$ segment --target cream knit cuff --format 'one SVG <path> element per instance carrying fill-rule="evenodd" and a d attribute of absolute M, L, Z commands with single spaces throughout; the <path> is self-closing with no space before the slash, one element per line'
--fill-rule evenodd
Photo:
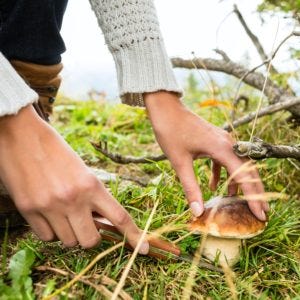
<path fill-rule="evenodd" d="M 18 74 L 0 51 L 0 117 L 6 115 L 17 114 L 20 109 L 24 107 L 37 101 L 38 97 L 37 93 L 30 88 Z"/>
<path fill-rule="evenodd" d="M 161 90 L 175 92 L 181 95 L 183 92 L 177 83 L 173 72 L 170 60 L 166 53 L 163 41 L 159 38 L 152 39 L 148 37 L 146 40 L 132 44 L 132 46 L 112 52 L 113 57 L 115 61 L 121 98 L 123 103 L 136 106 L 144 106 L 142 93 L 149 92 L 153 92 Z"/>

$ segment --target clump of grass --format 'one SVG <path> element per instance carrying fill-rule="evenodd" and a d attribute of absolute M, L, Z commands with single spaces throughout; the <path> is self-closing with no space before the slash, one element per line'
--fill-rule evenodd
<path fill-rule="evenodd" d="M 154 178 L 158 176 L 155 184 L 149 184 L 145 187 L 133 184 L 110 183 L 108 186 L 114 195 L 130 213 L 140 227 L 144 228 L 155 203 L 159 204 L 149 228 L 150 232 L 163 232 L 165 227 L 172 226 L 178 228 L 162 234 L 170 240 L 176 241 L 184 253 L 193 254 L 198 247 L 200 237 L 188 235 L 183 226 L 191 218 L 182 188 L 168 162 L 164 161 L 151 164 L 120 166 L 100 155 L 89 145 L 89 140 L 105 140 L 112 151 L 139 156 L 148 153 L 161 153 L 156 143 L 148 120 L 144 111 L 127 107 L 122 105 L 112 106 L 105 104 L 100 105 L 89 101 L 82 103 L 61 103 L 57 108 L 54 125 L 88 164 L 103 167 L 110 171 L 125 174 L 147 175 Z M 264 161 L 264 167 L 260 172 L 267 191 L 283 192 L 289 196 L 289 200 L 280 200 L 272 202 L 269 222 L 267 228 L 263 234 L 244 243 L 239 263 L 234 268 L 230 283 L 224 275 L 214 271 L 197 268 L 191 293 L 191 297 L 196 299 L 201 298 L 222 299 L 231 298 L 233 294 L 239 299 L 299 299 L 300 289 L 300 234 L 299 169 L 296 161 L 269 159 Z M 90 250 L 84 250 L 79 247 L 72 249 L 63 249 L 59 243 L 44 243 L 39 241 L 29 232 L 25 237 L 3 243 L 5 250 L 1 251 L 9 256 L 21 249 L 30 249 L 35 255 L 35 263 L 32 269 L 32 277 L 36 294 L 38 298 L 54 293 L 87 267 L 92 260 L 101 252 L 110 249 L 112 244 L 105 241 L 97 248 Z M 123 289 L 126 294 L 135 299 L 181 299 L 186 281 L 190 272 L 191 264 L 182 262 L 162 261 L 139 255 L 134 261 L 126 279 Z M 98 299 L 112 294 L 131 256 L 130 252 L 122 247 L 105 256 L 88 270 L 81 279 L 60 294 L 61 299 L 73 298 L 80 299 Z M 257 121 L 256 132 L 262 139 L 275 143 L 299 143 L 299 129 L 291 130 L 285 120 L 286 115 L 280 113 Z M 204 159 L 195 162 L 194 169 L 206 200 L 214 195 L 208 188 L 210 172 L 210 160 Z M 226 120 L 223 109 L 213 108 L 199 108 L 195 101 L 190 104 L 194 111 L 203 117 L 219 125 Z M 249 127 L 243 126 L 237 130 L 239 139 L 249 139 Z M 9 284 L 5 267 L 1 277 Z M 224 183 L 227 175 L 224 169 L 220 180 Z M 272 126 L 265 126 L 272 121 Z"/>

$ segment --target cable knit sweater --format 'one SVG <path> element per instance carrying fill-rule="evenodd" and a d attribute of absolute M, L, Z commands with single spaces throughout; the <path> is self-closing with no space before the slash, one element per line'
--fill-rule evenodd
<path fill-rule="evenodd" d="M 163 90 L 182 93 L 177 83 L 172 70 L 171 64 L 166 52 L 160 30 L 155 8 L 152 0 L 89 0 L 92 8 L 95 13 L 109 49 L 113 56 L 115 63 L 117 72 L 120 95 L 123 103 L 135 106 L 144 106 L 142 93 Z M 5 58 L 0 52 L 0 116 L 11 114 L 15 114 L 23 107 L 38 100 L 38 95 L 31 89 L 27 85 L 15 71 Z"/>

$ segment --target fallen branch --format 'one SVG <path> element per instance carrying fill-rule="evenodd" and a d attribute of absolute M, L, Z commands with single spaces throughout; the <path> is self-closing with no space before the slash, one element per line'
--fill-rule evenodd
<path fill-rule="evenodd" d="M 135 157 L 131 156 L 124 156 L 118 153 L 111 153 L 107 148 L 107 143 L 99 142 L 100 143 L 91 142 L 94 148 L 105 156 L 109 158 L 113 161 L 117 163 L 123 164 L 134 163 L 150 163 L 154 161 L 156 162 L 161 161 L 167 159 L 167 158 L 164 154 L 156 156 Z M 269 115 L 274 113 L 288 108 L 300 104 L 300 98 L 290 97 L 286 102 L 282 102 L 267 106 L 263 108 L 258 112 L 257 117 L 258 118 L 262 117 L 266 115 Z M 256 112 L 252 112 L 236 120 L 231 124 L 225 124 L 222 128 L 227 131 L 231 131 L 235 128 L 248 123 L 255 119 Z"/>
<path fill-rule="evenodd" d="M 140 157 L 126 156 L 116 153 L 111 153 L 107 148 L 107 143 L 100 141 L 98 144 L 92 141 L 90 142 L 94 148 L 105 156 L 109 158 L 113 161 L 117 163 L 123 164 L 136 163 L 136 164 L 141 163 L 146 163 L 157 162 L 166 159 L 165 155 L 151 156 Z"/>
<path fill-rule="evenodd" d="M 269 144 L 258 138 L 253 138 L 253 142 L 249 142 L 241 141 L 236 143 L 233 148 L 236 154 L 241 157 L 249 157 L 253 159 L 260 159 L 273 157 L 274 158 L 292 158 L 296 159 L 300 161 L 300 146 L 275 145 Z"/>

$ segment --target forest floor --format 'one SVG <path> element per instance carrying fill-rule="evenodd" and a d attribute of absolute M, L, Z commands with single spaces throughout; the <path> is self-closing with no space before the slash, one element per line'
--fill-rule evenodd
<path fill-rule="evenodd" d="M 281 193 L 287 196 L 285 200 L 275 199 L 271 202 L 268 225 L 264 233 L 245 242 L 239 262 L 225 274 L 197 267 L 191 291 L 185 290 L 188 278 L 191 278 L 191 264 L 186 262 L 163 261 L 143 256 L 137 256 L 131 268 L 119 297 L 123 299 L 182 299 L 184 294 L 190 292 L 193 299 L 300 299 L 300 170 L 299 162 L 290 159 L 280 160 L 271 158 L 259 162 L 260 172 L 266 191 Z M 100 104 L 92 101 L 82 102 L 68 102 L 62 99 L 56 106 L 53 124 L 88 165 L 97 167 L 120 176 L 118 180 L 107 185 L 111 192 L 130 213 L 140 228 L 144 228 L 155 203 L 159 203 L 148 231 L 177 226 L 170 232 L 164 233 L 164 237 L 180 246 L 184 253 L 194 254 L 200 241 L 199 236 L 184 235 L 188 232 L 181 228 L 191 217 L 182 188 L 167 160 L 156 163 L 119 165 L 113 162 L 93 149 L 89 141 L 106 141 L 111 152 L 138 156 L 161 153 L 144 110 L 120 105 Z M 112 247 L 112 243 L 103 241 L 96 249 L 86 250 L 78 247 L 71 249 L 63 248 L 59 242 L 46 243 L 39 241 L 29 230 L 19 234 L 9 232 L 6 236 L 2 233 L 2 250 L 1 255 L 2 267 L 0 283 L 0 299 L 25 299 L 42 298 L 57 292 L 81 271 L 100 253 Z M 131 252 L 121 247 L 109 253 L 92 266 L 81 278 L 59 293 L 55 299 L 99 299 L 110 298 L 132 254 Z M 258 120 L 255 130 L 255 135 L 271 143 L 300 144 L 300 130 L 293 128 L 286 121 L 287 113 L 280 112 L 270 116 L 264 117 Z M 228 106 L 199 106 L 197 102 L 191 100 L 189 105 L 195 112 L 220 127 L 226 120 L 229 110 Z M 207 158 L 195 161 L 195 171 L 206 201 L 217 194 L 219 190 L 213 193 L 207 188 L 210 174 L 210 162 Z M 250 124 L 237 128 L 235 137 L 240 140 L 248 140 L 251 132 Z M 135 183 L 136 178 L 148 182 L 145 187 Z M 227 172 L 223 171 L 221 184 L 225 182 Z M 122 181 L 124 176 L 133 180 Z M 255 99 L 250 108 L 256 105 Z M 19 256 L 12 257 L 16 252 Z"/>

